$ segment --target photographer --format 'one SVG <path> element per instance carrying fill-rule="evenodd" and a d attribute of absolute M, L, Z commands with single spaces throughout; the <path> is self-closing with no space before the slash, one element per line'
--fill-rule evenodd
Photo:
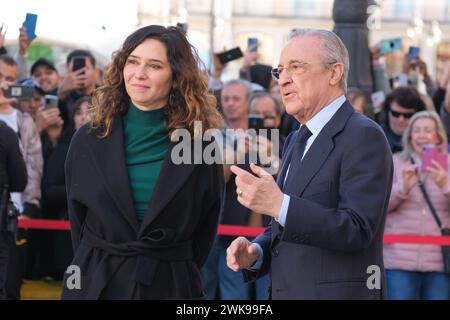
<path fill-rule="evenodd" d="M 0 300 L 5 299 L 6 295 L 5 289 L 6 273 L 7 269 L 10 243 L 12 243 L 12 236 L 7 227 L 9 221 L 7 221 L 7 206 L 9 202 L 9 192 L 21 192 L 25 189 L 27 182 L 27 173 L 26 168 L 19 146 L 17 135 L 4 122 L 0 121 Z M 6 98 L 0 97 L 0 104 L 5 103 Z"/>
<path fill-rule="evenodd" d="M 73 50 L 68 56 L 66 61 L 67 73 L 63 79 L 58 89 L 58 95 L 62 112 L 63 119 L 65 123 L 73 125 L 73 122 L 70 116 L 71 114 L 72 116 L 75 103 L 78 99 L 84 96 L 91 96 L 95 90 L 97 85 L 98 75 L 95 58 L 90 51 L 82 50 Z"/>

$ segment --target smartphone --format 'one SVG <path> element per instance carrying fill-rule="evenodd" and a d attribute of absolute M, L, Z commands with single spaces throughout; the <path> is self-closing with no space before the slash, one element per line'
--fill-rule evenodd
<path fill-rule="evenodd" d="M 178 28 L 186 35 L 188 31 L 188 24 L 186 23 L 177 23 L 176 27 Z"/>
<path fill-rule="evenodd" d="M 58 96 L 54 95 L 45 95 L 44 97 L 45 101 L 44 108 L 46 110 L 59 107 L 58 106 L 58 102 L 59 102 Z"/>
<path fill-rule="evenodd" d="M 240 58 L 243 57 L 243 54 L 240 48 L 238 47 L 229 50 L 222 53 L 217 54 L 218 57 L 222 65 L 224 65 L 229 62 Z"/>
<path fill-rule="evenodd" d="M 401 38 L 397 38 L 397 39 L 386 40 L 382 40 L 380 44 L 380 53 L 383 54 L 390 53 L 396 51 L 402 50 L 403 47 Z"/>
<path fill-rule="evenodd" d="M 377 91 L 371 94 L 371 100 L 374 108 L 374 112 L 376 113 L 381 112 L 383 104 L 385 100 L 385 95 L 383 91 Z"/>
<path fill-rule="evenodd" d="M 258 38 L 248 38 L 247 45 L 248 48 L 253 47 L 250 51 L 253 52 L 257 52 L 258 50 Z"/>
<path fill-rule="evenodd" d="M 420 53 L 420 48 L 418 47 L 413 47 L 413 46 L 409 48 L 408 57 L 409 60 L 412 60 L 419 59 Z"/>
<path fill-rule="evenodd" d="M 256 115 L 252 114 L 254 115 L 249 115 L 248 120 L 248 127 L 249 129 L 253 129 L 257 131 L 265 128 L 264 123 L 264 118 L 259 116 L 260 115 Z"/>
<path fill-rule="evenodd" d="M 408 75 L 403 73 L 399 74 L 394 77 L 393 86 L 394 88 L 403 87 L 409 86 L 408 85 Z"/>
<path fill-rule="evenodd" d="M 36 36 L 35 32 L 37 20 L 37 16 L 36 14 L 28 13 L 27 12 L 25 20 L 23 24 L 27 31 L 27 35 L 29 40 L 32 40 L 37 37 Z"/>
<path fill-rule="evenodd" d="M 423 146 L 421 170 L 424 173 L 428 167 L 434 167 L 431 160 L 435 160 L 447 172 L 448 170 L 448 154 L 446 145 L 438 145 L 428 144 Z"/>
<path fill-rule="evenodd" d="M 72 59 L 72 63 L 73 63 L 72 67 L 72 71 L 74 72 L 83 68 L 86 66 L 86 57 L 84 56 L 74 56 Z"/>
<path fill-rule="evenodd" d="M 7 98 L 28 99 L 32 99 L 34 96 L 34 87 L 32 86 L 12 85 L 4 92 L 4 96 Z"/>

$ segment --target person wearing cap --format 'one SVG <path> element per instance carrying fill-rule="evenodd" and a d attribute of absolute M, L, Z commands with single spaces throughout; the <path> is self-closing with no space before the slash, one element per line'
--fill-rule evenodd
<path fill-rule="evenodd" d="M 31 79 L 27 78 L 18 82 L 23 86 L 30 86 L 34 88 L 33 98 L 27 99 L 20 99 L 18 102 L 19 109 L 23 112 L 26 112 L 30 114 L 32 118 L 36 121 L 37 112 L 43 105 L 43 100 L 45 93 L 43 89 L 39 85 L 37 82 Z"/>
<path fill-rule="evenodd" d="M 45 58 L 40 58 L 32 65 L 31 70 L 31 74 L 32 78 L 36 81 L 45 93 L 48 94 L 57 95 L 57 92 L 60 79 L 58 72 L 53 63 L 49 60 Z"/>

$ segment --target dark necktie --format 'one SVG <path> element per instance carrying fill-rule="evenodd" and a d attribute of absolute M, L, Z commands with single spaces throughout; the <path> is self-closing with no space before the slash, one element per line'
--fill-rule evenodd
<path fill-rule="evenodd" d="M 283 190 L 285 190 L 287 185 L 292 182 L 297 173 L 300 168 L 303 154 L 305 150 L 307 140 L 309 139 L 312 134 L 306 125 L 302 125 L 297 136 L 290 158 L 290 163 L 288 175 L 283 186 Z"/>

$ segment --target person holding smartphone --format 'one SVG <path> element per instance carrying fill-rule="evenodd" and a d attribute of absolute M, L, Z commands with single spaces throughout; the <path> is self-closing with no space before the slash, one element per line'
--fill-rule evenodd
<path fill-rule="evenodd" d="M 87 50 L 75 50 L 68 54 L 66 62 L 67 74 L 63 79 L 58 89 L 58 95 L 60 103 L 60 107 L 64 122 L 73 125 L 73 120 L 70 116 L 73 112 L 75 102 L 80 98 L 84 96 L 91 96 L 94 92 L 97 86 L 97 77 L 96 60 L 93 54 Z"/>
<path fill-rule="evenodd" d="M 403 152 L 394 155 L 394 178 L 385 227 L 385 233 L 392 234 L 407 234 L 441 236 L 441 231 L 432 214 L 419 185 L 422 183 L 435 210 L 442 222 L 443 226 L 450 226 L 450 182 L 448 169 L 435 159 L 425 159 L 424 146 L 431 145 L 440 146 L 448 143 L 446 134 L 439 116 L 435 112 L 429 111 L 422 111 L 415 114 L 411 119 L 403 135 Z M 384 259 L 387 277 L 388 299 L 397 300 L 414 300 L 418 299 L 431 300 L 450 300 L 450 275 L 443 273 L 443 260 L 440 246 L 434 245 L 406 244 L 394 243 L 384 245 Z M 444 146 L 444 152 L 448 163 L 448 155 Z M 432 164 L 427 167 L 422 166 L 424 162 Z"/>
<path fill-rule="evenodd" d="M 200 270 L 207 258 L 216 232 L 223 193 L 223 171 L 221 164 L 189 163 L 175 164 L 173 153 L 177 140 L 173 134 L 177 128 L 189 133 L 190 139 L 198 139 L 204 133 L 194 129 L 194 122 L 201 123 L 203 130 L 222 127 L 222 120 L 216 108 L 216 101 L 208 91 L 207 78 L 199 68 L 199 59 L 186 37 L 178 28 L 151 25 L 139 29 L 130 35 L 114 55 L 105 75 L 105 85 L 94 92 L 92 103 L 92 115 L 90 123 L 77 130 L 70 145 L 65 167 L 68 208 L 74 253 L 72 265 L 79 266 L 81 274 L 79 287 L 74 288 L 70 271 L 66 272 L 62 295 L 62 299 L 199 299 L 203 298 Z"/>

